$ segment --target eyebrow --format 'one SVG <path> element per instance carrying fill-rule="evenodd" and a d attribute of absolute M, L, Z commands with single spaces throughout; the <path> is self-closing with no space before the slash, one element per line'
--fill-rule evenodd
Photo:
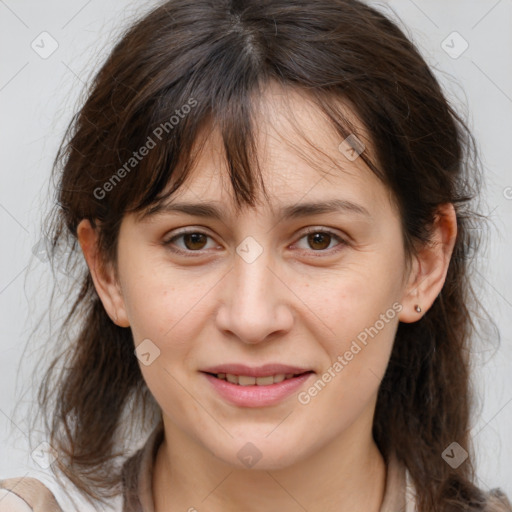
<path fill-rule="evenodd" d="M 279 220 L 287 220 L 328 213 L 351 213 L 370 218 L 372 217 L 369 211 L 361 205 L 347 200 L 339 199 L 332 199 L 319 202 L 307 202 L 289 205 L 279 208 L 278 215 Z M 210 202 L 193 203 L 185 202 L 174 202 L 155 205 L 141 216 L 142 220 L 166 214 L 170 214 L 183 213 L 192 216 L 214 219 L 224 221 L 225 215 L 216 203 Z"/>

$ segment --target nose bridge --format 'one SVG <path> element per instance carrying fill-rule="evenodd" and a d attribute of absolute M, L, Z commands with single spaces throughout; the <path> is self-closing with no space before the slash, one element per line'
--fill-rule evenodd
<path fill-rule="evenodd" d="M 234 263 L 234 278 L 236 281 L 236 288 L 239 292 L 238 303 L 255 301 L 255 306 L 257 306 L 261 299 L 266 295 L 270 298 L 271 292 L 270 277 L 274 277 L 269 269 L 271 262 L 271 254 L 268 248 L 264 249 L 262 245 L 253 237 L 249 236 L 240 243 L 236 250 L 236 255 Z"/>
<path fill-rule="evenodd" d="M 285 304 L 284 287 L 272 271 L 272 251 L 265 247 L 252 236 L 248 236 L 237 246 L 233 264 L 233 271 L 228 274 L 229 284 L 225 288 L 223 305 L 218 317 L 218 327 L 225 331 L 229 331 L 246 343 L 256 343 L 264 340 L 271 334 L 277 331 L 283 331 L 290 328 L 292 319 L 291 313 Z"/>

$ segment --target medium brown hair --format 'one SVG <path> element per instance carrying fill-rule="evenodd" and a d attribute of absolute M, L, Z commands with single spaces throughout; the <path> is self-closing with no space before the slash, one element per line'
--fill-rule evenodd
<path fill-rule="evenodd" d="M 458 234 L 443 290 L 419 322 L 399 325 L 387 371 L 380 386 L 373 427 L 374 438 L 384 457 L 394 452 L 408 469 L 417 490 L 419 511 L 499 510 L 499 503 L 486 505 L 486 494 L 475 485 L 469 422 L 473 404 L 469 375 L 469 347 L 476 328 L 471 316 L 484 313 L 469 280 L 472 258 L 479 243 L 480 217 L 471 206 L 480 186 L 481 173 L 474 139 L 462 118 L 447 101 L 436 78 L 412 42 L 396 24 L 375 9 L 357 0 L 215 0 L 170 0 L 154 9 L 130 28 L 118 42 L 92 82 L 85 103 L 71 121 L 55 161 L 54 174 L 58 183 L 56 207 L 48 224 L 53 250 L 67 243 L 67 266 L 78 282 L 78 292 L 58 335 L 63 348 L 46 373 L 38 396 L 52 444 L 60 454 L 55 465 L 88 497 L 101 501 L 119 492 L 121 473 L 114 460 L 126 454 L 131 442 L 123 428 L 159 410 L 141 375 L 130 329 L 119 327 L 110 320 L 98 296 L 76 240 L 78 222 L 87 217 L 98 230 L 100 254 L 106 264 L 116 265 L 119 227 L 126 212 L 143 213 L 172 195 L 183 183 L 193 163 L 191 151 L 201 129 L 208 126 L 220 129 L 237 207 L 255 205 L 256 191 L 265 189 L 254 158 L 254 99 L 270 81 L 305 91 L 331 122 L 341 141 L 356 130 L 340 111 L 338 99 L 349 103 L 368 132 L 375 159 L 363 152 L 360 157 L 388 188 L 401 214 L 404 245 L 408 258 L 429 241 L 439 205 L 452 202 L 456 209 Z M 440 455 L 454 440 L 472 455 L 455 470 Z M 135 151 L 147 144 L 150 136 L 156 144 L 143 159 L 126 168 Z M 54 265 L 64 265 L 53 254 Z"/>

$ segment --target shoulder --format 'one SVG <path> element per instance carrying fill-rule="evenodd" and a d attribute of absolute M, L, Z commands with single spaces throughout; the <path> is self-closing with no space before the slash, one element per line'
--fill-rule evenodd
<path fill-rule="evenodd" d="M 442 500 L 441 510 L 463 510 L 469 512 L 512 512 L 512 505 L 506 494 L 498 487 L 485 490 L 474 485 L 465 483 L 463 486 L 455 486 L 451 488 L 450 497 L 445 494 Z M 408 470 L 405 469 L 405 484 L 406 489 L 405 496 L 405 507 L 399 506 L 400 510 L 405 510 L 405 512 L 418 512 L 417 503 L 416 487 Z M 395 506 L 394 510 L 399 510 Z"/>
<path fill-rule="evenodd" d="M 486 501 L 484 511 L 487 512 L 512 512 L 512 505 L 505 493 L 498 488 L 494 488 L 489 491 L 485 494 Z"/>
<path fill-rule="evenodd" d="M 25 501 L 15 494 L 8 490 L 0 488 L 0 512 L 33 512 L 33 508 L 30 507 Z"/>
<path fill-rule="evenodd" d="M 19 477 L 0 480 L 0 512 L 63 512 L 49 488 L 38 479 L 31 477 Z"/>

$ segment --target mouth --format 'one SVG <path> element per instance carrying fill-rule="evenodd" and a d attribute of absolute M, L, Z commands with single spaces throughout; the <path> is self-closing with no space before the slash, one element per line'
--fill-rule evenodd
<path fill-rule="evenodd" d="M 229 404 L 245 408 L 269 407 L 280 403 L 299 391 L 310 380 L 315 371 L 280 365 L 269 365 L 258 368 L 252 368 L 240 365 L 223 365 L 222 367 L 208 368 L 200 372 L 209 384 L 216 395 Z"/>
<path fill-rule="evenodd" d="M 239 386 L 268 386 L 280 383 L 286 380 L 290 380 L 303 375 L 313 373 L 312 371 L 305 371 L 297 373 L 282 373 L 271 375 L 257 377 L 248 375 L 240 375 L 228 373 L 220 373 L 202 372 L 216 378 Z"/>

